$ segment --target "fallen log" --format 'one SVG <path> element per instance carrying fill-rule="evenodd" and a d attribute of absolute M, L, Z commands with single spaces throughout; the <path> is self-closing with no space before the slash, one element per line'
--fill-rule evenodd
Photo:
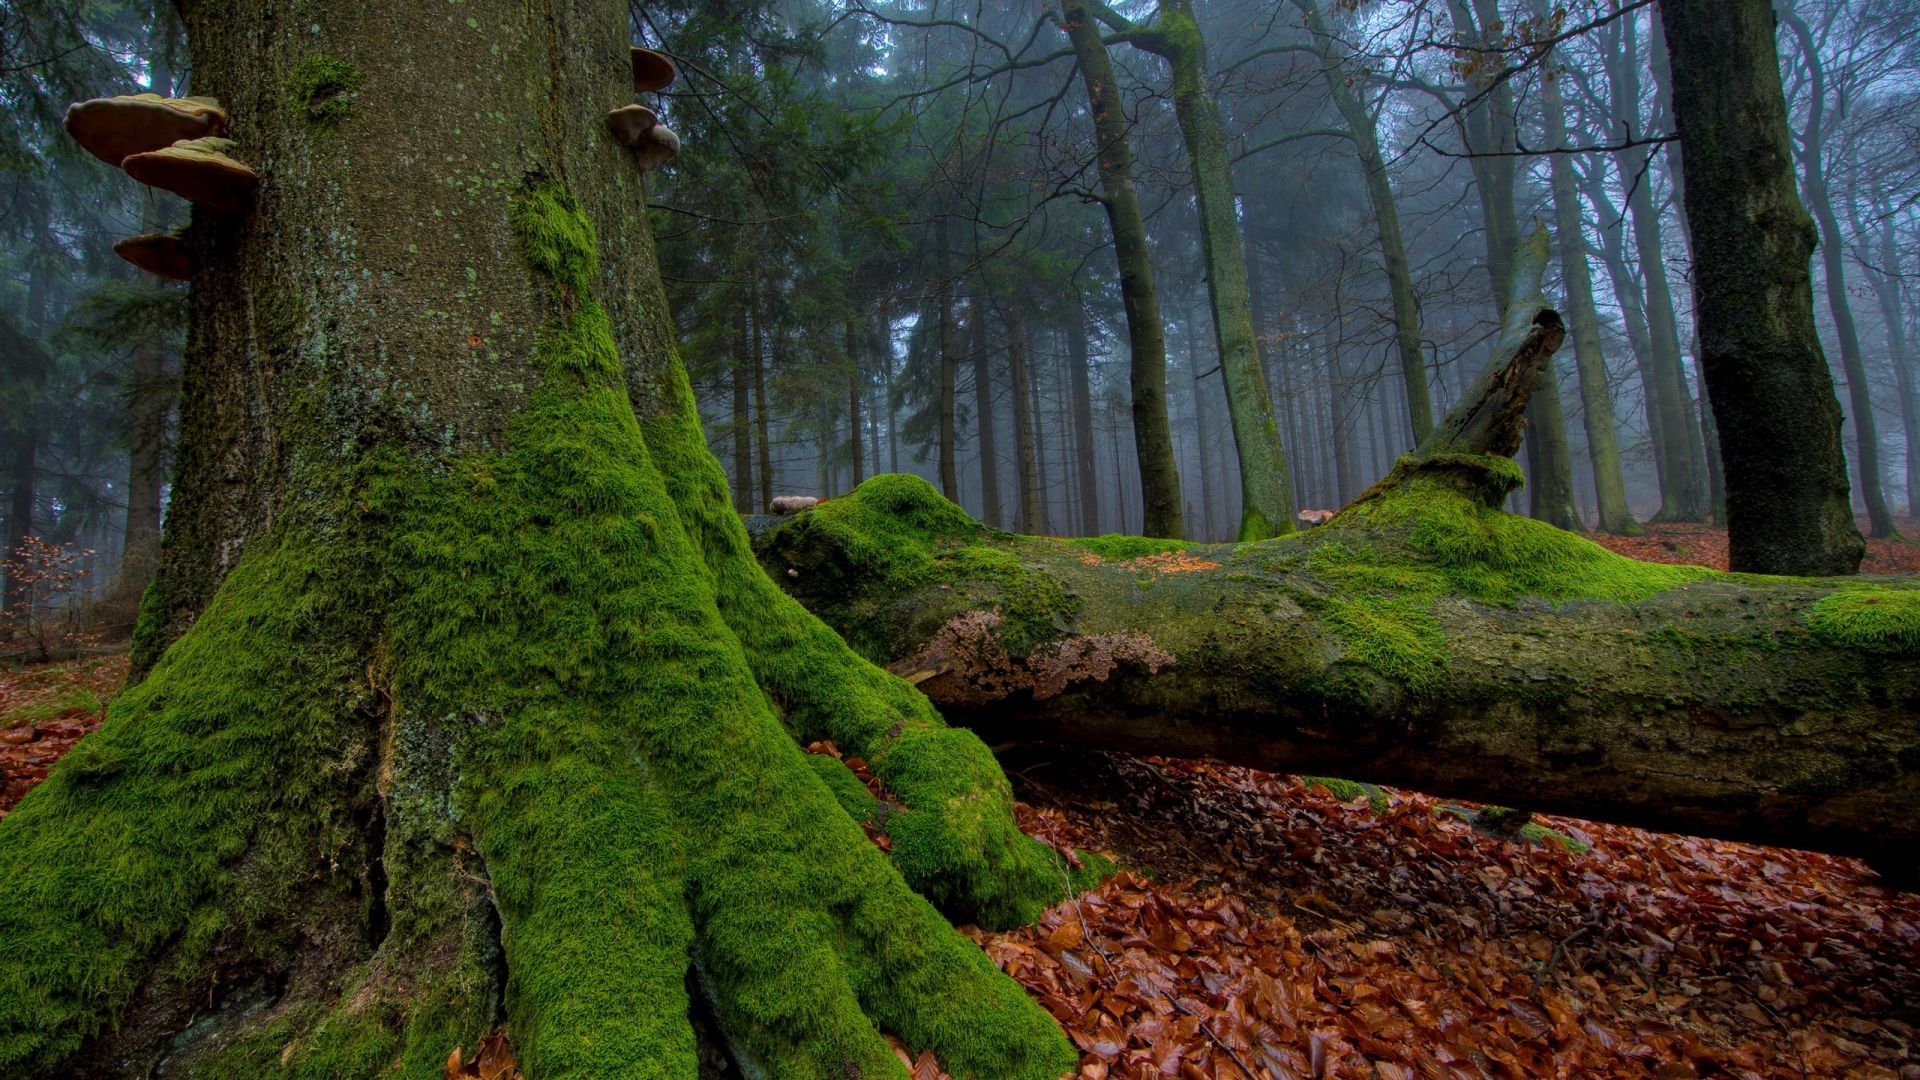
<path fill-rule="evenodd" d="M 768 573 L 869 656 L 916 683 L 948 716 L 994 740 L 1042 741 L 1223 760 L 1277 770 L 1332 773 L 1541 811 L 1868 857 L 1890 875 L 1911 876 L 1920 842 L 1920 589 L 1911 577 L 1792 580 L 1636 562 L 1551 526 L 1497 509 L 1522 476 L 1508 457 L 1518 445 L 1530 375 L 1565 335 L 1555 315 L 1537 304 L 1516 306 L 1489 374 L 1420 449 L 1326 524 L 1300 535 L 1239 545 L 1196 545 L 1131 537 L 1060 540 L 987 530 L 914 476 L 881 476 L 760 536 L 756 546 Z"/>

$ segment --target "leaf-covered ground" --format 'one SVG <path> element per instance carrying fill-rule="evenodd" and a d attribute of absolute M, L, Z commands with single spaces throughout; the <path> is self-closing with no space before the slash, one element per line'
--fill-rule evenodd
<path fill-rule="evenodd" d="M 1016 771 L 1026 827 L 1054 844 L 1114 852 L 1136 871 L 1049 911 L 1036 928 L 976 938 L 1065 1025 L 1083 1051 L 1081 1077 L 1769 1077 L 1920 1078 L 1920 897 L 1889 892 L 1855 861 L 1562 819 L 1541 820 L 1593 847 L 1586 853 L 1483 836 L 1439 799 L 1388 790 L 1383 812 L 1278 775 L 1209 763 L 1102 755 Z"/>
<path fill-rule="evenodd" d="M 1382 808 L 1283 776 L 1211 763 L 1110 755 L 1012 760 L 1023 828 L 1061 849 L 1110 852 L 1130 868 L 1098 888 L 1052 907 L 1034 928 L 970 936 L 1060 1020 L 1082 1051 L 1081 1078 L 1437 1078 L 1774 1077 L 1920 1080 L 1920 897 L 1889 892 L 1855 861 L 1562 819 L 1540 819 L 1592 849 L 1516 843 L 1477 832 L 1450 803 L 1385 789 Z M 89 729 L 125 675 L 125 658 L 109 657 L 0 673 L 0 814 Z M 916 1080 L 943 1077 L 933 1057 L 897 1048 Z M 448 1076 L 486 1075 L 481 1058 L 449 1061 Z M 496 1033 L 498 1064 L 511 1076 L 511 1051 Z M 861 762 L 849 760 L 857 775 L 878 787 Z"/>
<path fill-rule="evenodd" d="M 68 663 L 0 668 L 0 817 L 4 817 L 32 787 L 44 779 L 55 761 L 102 721 L 106 704 L 126 680 L 127 660 L 123 653 Z"/>
<path fill-rule="evenodd" d="M 1699 565 L 1723 571 L 1728 569 L 1728 540 L 1724 527 L 1689 523 L 1650 523 L 1643 526 L 1644 534 L 1634 537 L 1612 536 L 1599 533 L 1588 534 L 1590 539 L 1620 554 L 1646 562 Z M 1920 572 L 1920 529 L 1920 519 L 1902 518 L 1898 523 L 1905 538 L 1869 539 L 1860 573 L 1883 574 Z M 1858 523 L 1864 536 L 1868 530 L 1868 523 L 1863 519 Z"/>

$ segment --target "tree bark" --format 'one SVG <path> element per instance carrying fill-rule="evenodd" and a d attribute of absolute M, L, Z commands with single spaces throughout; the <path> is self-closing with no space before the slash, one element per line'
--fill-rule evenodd
<path fill-rule="evenodd" d="M 1076 294 L 1066 316 L 1065 327 L 1068 345 L 1068 371 L 1073 421 L 1074 453 L 1079 509 L 1079 530 L 1087 536 L 1100 533 L 1099 498 L 1095 461 L 1094 425 L 1090 383 L 1090 360 L 1084 307 Z"/>
<path fill-rule="evenodd" d="M 1599 531 L 1630 536 L 1641 532 L 1627 503 L 1615 424 L 1584 233 L 1584 215 L 1575 182 L 1573 164 L 1564 152 L 1550 155 L 1549 166 L 1561 274 L 1575 343 L 1575 360 L 1590 462 L 1593 471 Z M 1542 108 L 1547 149 L 1566 148 L 1567 142 L 1560 78 L 1550 76 L 1541 82 Z M 1547 17 L 1544 0 L 1535 0 L 1535 18 Z"/>
<path fill-rule="evenodd" d="M 731 373 L 733 414 L 730 425 L 733 472 L 732 480 L 734 504 L 741 514 L 766 512 L 767 506 L 754 506 L 752 418 L 750 396 L 752 369 L 757 367 L 753 360 L 753 340 L 749 324 L 750 302 L 742 302 L 737 312 L 738 332 L 737 354 Z"/>
<path fill-rule="evenodd" d="M 1029 374 L 1025 331 L 1017 298 L 1012 298 L 1006 313 L 1006 324 L 1009 365 L 1009 381 L 1013 394 L 1013 421 L 1016 447 L 1015 452 L 1019 507 L 1018 524 L 1022 532 L 1040 532 L 1044 514 L 1041 507 L 1034 432 L 1032 381 Z"/>
<path fill-rule="evenodd" d="M 1696 254 L 1694 272 L 1695 309 L 1702 364 L 1714 409 L 1726 478 L 1730 562 L 1735 570 L 1808 575 L 1852 574 L 1860 564 L 1865 547 L 1852 518 L 1840 432 L 1841 416 L 1813 319 L 1809 261 L 1814 245 L 1814 228 L 1797 195 L 1769 0 L 1666 0 L 1660 10 L 1672 59 L 1675 119 L 1687 156 L 1686 211 Z"/>
<path fill-rule="evenodd" d="M 993 382 L 990 371 L 992 351 L 988 344 L 985 303 L 977 299 L 971 307 L 970 333 L 979 444 L 982 521 L 994 527 L 1002 527 L 1005 521 L 1001 503 L 1001 487 L 998 470 L 998 448 L 994 418 Z M 1022 404 L 1016 400 L 1016 433 Z M 1028 528 L 1023 517 L 1020 527 L 1024 530 Z"/>
<path fill-rule="evenodd" d="M 1648 373 L 1649 411 L 1657 411 L 1657 463 L 1660 472 L 1662 505 L 1654 521 L 1700 521 L 1706 517 L 1704 470 L 1688 413 L 1687 397 L 1681 372 L 1679 339 L 1658 214 L 1651 192 L 1652 148 L 1620 150 L 1614 155 L 1621 182 L 1628 190 L 1627 207 L 1644 295 L 1642 307 L 1649 333 Z M 1606 58 L 1615 120 L 1623 138 L 1644 136 L 1646 129 L 1634 133 L 1632 121 L 1639 117 L 1640 61 L 1634 20 L 1622 20 L 1620 29 L 1606 32 L 1605 39 L 1618 43 Z"/>
<path fill-rule="evenodd" d="M 766 362 L 764 346 L 764 308 L 760 305 L 756 267 L 753 287 L 749 297 L 749 313 L 753 328 L 752 352 L 757 462 L 761 499 L 759 512 L 769 512 L 773 496 L 774 475 L 771 456 L 770 421 L 770 406 L 765 384 Z"/>
<path fill-rule="evenodd" d="M 1173 100 L 1192 175 L 1211 316 L 1237 458 L 1242 500 L 1238 540 L 1255 540 L 1289 533 L 1295 530 L 1295 508 L 1285 453 L 1274 418 L 1270 391 L 1255 345 L 1235 186 L 1224 124 L 1208 80 L 1207 50 L 1189 0 L 1159 0 L 1159 20 L 1153 32 L 1134 31 L 1133 43 L 1166 59 L 1171 69 Z"/>
<path fill-rule="evenodd" d="M 1031 919 L 1059 891 L 1063 864 L 1016 829 L 1007 782 L 976 737 L 942 725 L 922 696 L 857 657 L 759 572 L 701 428 L 652 254 L 643 176 L 604 118 L 632 95 L 627 4 L 611 0 L 471 1 L 450 11 L 397 0 L 330 5 L 183 3 L 197 88 L 229 108 L 237 152 L 263 175 L 248 215 L 197 214 L 179 497 L 170 506 L 161 584 L 143 612 L 142 636 L 159 661 L 0 826 L 0 1072 L 9 1075 L 440 1076 L 450 1051 L 505 1023 L 529 1077 L 696 1076 L 690 992 L 704 997 L 743 1072 L 787 1078 L 907 1077 L 880 1032 L 932 1049 L 954 1074 L 1056 1080 L 1077 1057 L 1053 1021 L 939 914 L 1003 924 Z M 899 804 L 884 820 L 891 856 L 866 839 L 847 771 L 798 747 L 825 738 L 872 763 Z"/>
<path fill-rule="evenodd" d="M 1069 38 L 1088 98 L 1097 144 L 1097 166 L 1101 182 L 1102 202 L 1112 232 L 1129 337 L 1131 407 L 1136 454 L 1142 497 L 1143 535 L 1176 539 L 1184 535 L 1181 493 L 1166 403 L 1166 351 L 1164 334 L 1134 178 L 1128 128 L 1111 62 L 1090 12 L 1089 0 L 1061 0 L 1062 26 Z"/>
<path fill-rule="evenodd" d="M 1376 118 L 1353 89 L 1353 74 L 1339 44 L 1329 30 L 1315 0 L 1293 0 L 1304 16 L 1315 43 L 1322 80 L 1354 143 L 1376 225 L 1395 321 L 1395 343 L 1407 398 L 1413 442 L 1417 444 L 1427 436 L 1433 425 L 1432 407 L 1423 353 L 1420 313 L 1394 193 L 1379 142 Z"/>
<path fill-rule="evenodd" d="M 949 715 L 997 739 L 1212 757 L 1269 769 L 1331 771 L 1507 805 L 1868 857 L 1890 873 L 1911 874 L 1920 836 L 1920 636 L 1865 614 L 1920 597 L 1909 580 L 1862 588 L 1635 563 L 1562 531 L 1495 508 L 1520 478 L 1509 460 L 1523 434 L 1525 403 L 1565 330 L 1550 309 L 1515 303 L 1492 365 L 1421 448 L 1327 524 L 1294 538 L 1252 544 L 1133 547 L 989 535 L 963 522 L 914 537 L 929 561 L 902 577 L 862 555 L 863 493 L 831 511 L 817 510 L 763 538 L 760 555 L 773 575 L 869 654 L 920 685 Z"/>
<path fill-rule="evenodd" d="M 937 465 L 942 494 L 950 501 L 959 501 L 959 488 L 956 461 L 956 385 L 959 359 L 953 308 L 954 300 L 952 281 L 944 276 L 938 287 L 936 298 L 939 338 L 939 389 L 937 401 Z M 945 235 L 944 223 L 940 234 Z"/>
<path fill-rule="evenodd" d="M 1881 538 L 1897 535 L 1897 529 L 1885 500 L 1880 468 L 1880 450 L 1869 379 L 1846 287 L 1845 243 L 1835 211 L 1824 165 L 1827 102 L 1825 67 L 1809 27 L 1786 2 L 1775 6 L 1783 22 L 1797 39 L 1809 72 L 1807 125 L 1797 141 L 1789 134 L 1789 143 L 1801 165 L 1801 179 L 1807 205 L 1817 225 L 1824 272 L 1826 297 L 1846 375 L 1856 441 L 1857 471 L 1861 496 L 1868 512 L 1871 536 Z"/>

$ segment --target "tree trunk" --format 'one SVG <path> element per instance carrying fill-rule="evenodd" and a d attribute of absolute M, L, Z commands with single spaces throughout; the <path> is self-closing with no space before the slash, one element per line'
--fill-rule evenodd
<path fill-rule="evenodd" d="M 161 541 L 161 499 L 165 478 L 165 457 L 168 421 L 175 396 L 167 378 L 166 359 L 157 348 L 144 344 L 133 353 L 133 375 L 127 394 L 128 477 L 126 487 L 127 508 L 120 565 L 102 605 L 115 618 L 127 617 L 120 630 L 131 630 L 131 619 L 158 567 Z"/>
<path fill-rule="evenodd" d="M 765 383 L 766 361 L 764 346 L 764 309 L 760 304 L 756 275 L 754 289 L 749 298 L 749 312 L 753 327 L 752 352 L 757 461 L 761 500 L 758 510 L 763 513 L 769 512 L 773 497 L 774 477 L 771 455 L 770 422 L 770 407 Z"/>
<path fill-rule="evenodd" d="M 1001 486 L 998 473 L 998 451 L 994 419 L 993 382 L 990 369 L 992 351 L 989 347 L 986 325 L 986 305 L 977 299 L 971 306 L 970 335 L 979 445 L 982 521 L 993 527 L 1004 527 L 1005 521 L 1001 504 Z M 1020 402 L 1016 401 L 1016 430 L 1019 423 Z"/>
<path fill-rule="evenodd" d="M 944 276 L 937 290 L 939 342 L 939 390 L 937 402 L 937 440 L 938 472 L 942 494 L 950 501 L 958 502 L 959 488 L 956 461 L 956 390 L 958 358 L 953 306 L 953 282 Z M 943 252 L 945 227 L 943 223 L 941 230 Z"/>
<path fill-rule="evenodd" d="M 0 824 L 0 1071 L 9 1075 L 440 1076 L 449 1052 L 505 1021 L 529 1077 L 696 1076 L 689 989 L 705 998 L 743 1072 L 787 1078 L 907 1077 L 880 1032 L 932 1049 L 954 1074 L 1056 1080 L 1076 1059 L 1056 1024 L 939 914 L 1000 924 L 1030 919 L 1060 888 L 1062 865 L 1014 827 L 1010 789 L 981 742 L 940 722 L 920 694 L 860 660 L 759 572 L 701 429 L 654 264 L 642 175 L 603 117 L 632 96 L 626 3 L 573 0 L 538 6 L 471 0 L 452 15 L 399 0 L 300 7 L 184 2 L 196 88 L 228 106 L 239 154 L 264 173 L 259 200 L 248 216 L 197 214 L 179 497 L 171 502 L 161 582 L 142 619 L 149 649 L 183 630 L 91 735 Z M 864 836 L 845 767 L 803 754 L 795 740 L 827 739 L 872 763 L 895 797 L 890 858 Z M 284 72 L 306 70 L 341 80 L 315 100 L 289 95 Z"/>
<path fill-rule="evenodd" d="M 1043 514 L 1040 504 L 1039 480 L 1036 471 L 1036 456 L 1033 415 L 1033 399 L 1024 327 L 1017 298 L 1011 300 L 1006 313 L 1006 324 L 1009 365 L 1009 382 L 1013 396 L 1012 422 L 1014 427 L 1017 488 L 1019 502 L 1018 529 L 1024 533 L 1033 534 L 1042 528 Z"/>
<path fill-rule="evenodd" d="M 1658 215 L 1651 192 L 1652 148 L 1620 150 L 1614 156 L 1621 183 L 1628 188 L 1627 207 L 1644 294 L 1642 307 L 1649 332 L 1648 374 L 1649 412 L 1658 412 L 1657 444 L 1662 504 L 1655 521 L 1702 521 L 1707 513 L 1701 452 L 1688 419 L 1687 397 L 1681 372 L 1679 340 Z M 1623 138 L 1644 136 L 1646 128 L 1634 129 L 1639 114 L 1640 60 L 1634 20 L 1621 20 L 1620 29 L 1608 31 L 1605 39 L 1618 44 L 1606 57 L 1613 98 L 1612 115 Z"/>
<path fill-rule="evenodd" d="M 1865 549 L 1852 518 L 1840 435 L 1841 415 L 1814 324 L 1809 261 L 1814 245 L 1814 227 L 1797 199 L 1770 0 L 1665 0 L 1660 10 L 1672 58 L 1675 117 L 1688 171 L 1686 211 L 1696 254 L 1693 278 L 1700 353 L 1719 433 L 1726 480 L 1730 560 L 1734 570 L 1825 576 L 1855 573 Z"/>
<path fill-rule="evenodd" d="M 1880 450 L 1870 384 L 1846 286 L 1845 243 L 1834 209 L 1824 166 L 1826 94 L 1825 67 L 1810 29 L 1788 4 L 1778 5 L 1782 21 L 1799 40 L 1802 57 L 1809 70 L 1809 106 L 1807 127 L 1798 141 L 1788 138 L 1801 164 L 1805 201 L 1817 223 L 1824 270 L 1826 297 L 1845 371 L 1856 439 L 1857 472 L 1873 538 L 1894 537 L 1898 532 L 1885 500 L 1879 462 Z"/>
<path fill-rule="evenodd" d="M 1641 532 L 1627 503 L 1612 404 L 1584 234 L 1584 215 L 1575 182 L 1573 164 L 1563 152 L 1550 155 L 1550 175 L 1560 267 L 1575 344 L 1575 361 L 1598 512 L 1598 529 L 1607 533 L 1633 535 Z M 1546 144 L 1549 149 L 1567 146 L 1560 78 L 1546 78 L 1541 87 Z M 1547 17 L 1544 0 L 1535 0 L 1535 17 Z"/>
<path fill-rule="evenodd" d="M 1339 44 L 1327 27 L 1315 0 L 1293 0 L 1304 15 L 1314 40 L 1323 82 L 1354 143 L 1381 245 L 1382 260 L 1395 319 L 1395 342 L 1408 403 L 1413 440 L 1416 444 L 1426 437 L 1433 425 L 1432 407 L 1422 348 L 1420 314 L 1395 197 L 1379 142 L 1376 118 L 1353 89 L 1355 77 Z"/>
<path fill-rule="evenodd" d="M 765 505 L 755 508 L 753 497 L 753 451 L 750 394 L 754 353 L 753 338 L 749 324 L 750 303 L 741 303 L 737 314 L 739 339 L 736 358 L 731 371 L 732 394 L 731 443 L 733 470 L 733 497 L 736 508 L 743 514 L 767 511 Z"/>
<path fill-rule="evenodd" d="M 1062 25 L 1070 40 L 1088 97 L 1097 143 L 1097 165 L 1101 183 L 1102 203 L 1112 232 L 1129 337 L 1131 409 L 1143 509 L 1143 535 L 1175 539 L 1184 535 L 1181 495 L 1166 404 L 1166 352 L 1164 334 L 1134 178 L 1128 127 L 1109 55 L 1089 12 L 1089 0 L 1061 0 Z"/>
<path fill-rule="evenodd" d="M 1066 315 L 1065 326 L 1068 344 L 1069 381 L 1073 419 L 1074 453 L 1079 509 L 1079 531 L 1087 536 L 1100 533 L 1098 484 L 1095 465 L 1094 426 L 1090 384 L 1090 360 L 1084 308 L 1077 295 Z"/>
<path fill-rule="evenodd" d="M 1137 44 L 1165 58 L 1171 67 L 1173 100 L 1192 175 L 1211 316 L 1237 459 L 1242 499 L 1238 540 L 1257 540 L 1295 531 L 1295 508 L 1285 453 L 1274 418 L 1270 391 L 1256 351 L 1234 180 L 1220 109 L 1208 85 L 1207 49 L 1189 0 L 1159 0 L 1156 30 L 1136 37 Z"/>
<path fill-rule="evenodd" d="M 991 535 L 964 521 L 917 533 L 910 542 L 928 557 L 907 576 L 872 558 L 863 530 L 889 521 L 856 504 L 817 511 L 766 536 L 760 551 L 769 571 L 870 655 L 914 681 L 948 712 L 993 738 L 1202 756 L 1286 771 L 1331 771 L 1526 808 L 1866 856 L 1892 873 L 1911 874 L 1920 833 L 1920 637 L 1911 630 L 1912 583 L 1846 587 L 1635 563 L 1561 530 L 1495 508 L 1520 478 L 1508 455 L 1521 440 L 1525 402 L 1565 332 L 1553 311 L 1515 303 L 1489 369 L 1421 447 L 1329 523 L 1292 539 L 1240 545 L 1166 545 L 1161 553 Z"/>
<path fill-rule="evenodd" d="M 847 320 L 845 328 L 845 348 L 847 356 L 847 394 L 849 425 L 848 445 L 850 461 L 851 486 L 858 486 L 864 479 L 862 416 L 862 371 L 858 341 L 858 318 L 852 317 Z"/>
<path fill-rule="evenodd" d="M 1878 266 L 1867 265 L 1867 276 L 1881 310 L 1889 362 L 1894 372 L 1899 393 L 1905 456 L 1907 515 L 1920 517 L 1920 388 L 1916 388 L 1913 357 L 1907 337 L 1903 278 L 1891 210 L 1877 199 L 1873 205 L 1884 221 L 1878 236 Z M 1870 234 L 1858 217 L 1859 198 L 1850 199 L 1853 208 L 1855 233 L 1864 239 Z"/>

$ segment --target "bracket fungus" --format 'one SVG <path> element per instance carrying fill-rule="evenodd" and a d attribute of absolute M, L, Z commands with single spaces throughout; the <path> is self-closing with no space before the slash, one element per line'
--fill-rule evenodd
<path fill-rule="evenodd" d="M 129 156 L 165 148 L 179 141 L 223 136 L 227 126 L 227 114 L 214 99 L 202 97 L 172 99 L 149 93 L 85 100 L 69 106 L 63 123 L 67 131 L 80 145 L 102 160 L 119 168 Z"/>
<path fill-rule="evenodd" d="M 680 148 L 680 138 L 665 125 L 657 124 L 643 132 L 642 138 L 634 147 L 639 167 L 644 171 L 650 171 L 663 165 L 677 156 Z"/>
<path fill-rule="evenodd" d="M 192 262 L 187 245 L 178 232 L 144 234 L 120 240 L 112 246 L 115 254 L 138 268 L 162 277 L 182 281 L 189 280 L 192 275 Z"/>
<path fill-rule="evenodd" d="M 639 147 L 650 130 L 657 125 L 658 119 L 653 110 L 639 104 L 631 104 L 611 111 L 607 117 L 609 125 L 617 139 L 627 147 Z"/>
<path fill-rule="evenodd" d="M 220 212 L 239 213 L 246 209 L 258 184 L 258 176 L 245 164 L 227 155 L 226 151 L 236 145 L 230 140 L 219 138 L 202 138 L 175 143 L 163 149 L 132 155 L 121 164 L 124 171 L 137 181 L 175 193 L 194 203 Z"/>
<path fill-rule="evenodd" d="M 642 92 L 658 91 L 670 85 L 676 78 L 677 72 L 673 64 L 664 54 L 635 46 L 631 51 L 632 68 L 636 90 Z"/>

